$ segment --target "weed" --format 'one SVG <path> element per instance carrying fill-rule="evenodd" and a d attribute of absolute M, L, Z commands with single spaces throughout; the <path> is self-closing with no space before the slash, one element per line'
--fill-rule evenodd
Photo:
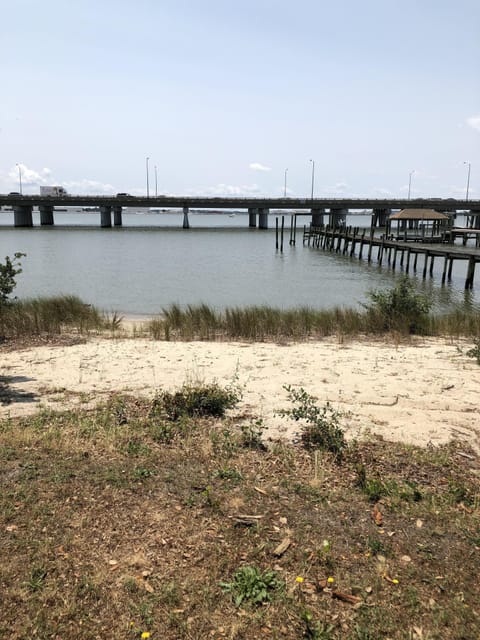
<path fill-rule="evenodd" d="M 266 428 L 263 419 L 260 418 L 256 420 L 240 426 L 242 438 L 242 445 L 247 448 L 265 450 L 266 448 L 263 439 L 263 433 Z"/>
<path fill-rule="evenodd" d="M 237 469 L 224 466 L 214 472 L 214 477 L 224 480 L 230 480 L 236 482 L 242 481 L 242 475 Z"/>
<path fill-rule="evenodd" d="M 32 568 L 29 580 L 27 581 L 26 586 L 33 592 L 40 591 L 44 586 L 45 579 L 47 575 L 47 570 L 42 566 Z"/>
<path fill-rule="evenodd" d="M 155 475 L 155 471 L 154 470 L 143 467 L 136 467 L 133 471 L 133 478 L 138 480 L 142 480 L 151 477 Z"/>
<path fill-rule="evenodd" d="M 344 433 L 340 425 L 340 418 L 344 415 L 333 409 L 328 402 L 323 407 L 318 407 L 313 397 L 306 392 L 303 388 L 295 389 L 289 385 L 284 386 L 289 398 L 295 406 L 291 409 L 279 411 L 280 415 L 285 415 L 296 421 L 304 421 L 301 430 L 301 440 L 306 449 L 319 449 L 331 452 L 338 458 L 342 457 L 346 444 Z"/>
<path fill-rule="evenodd" d="M 331 624 L 325 623 L 319 621 L 315 622 L 312 612 L 309 610 L 304 610 L 301 615 L 301 618 L 305 626 L 303 637 L 312 640 L 330 640 L 335 626 Z"/>
<path fill-rule="evenodd" d="M 284 590 L 284 582 L 278 579 L 276 573 L 272 571 L 266 571 L 262 573 L 258 568 L 250 566 L 244 566 L 237 570 L 233 576 L 233 581 L 228 583 L 222 582 L 221 586 L 224 591 L 231 594 L 236 607 L 238 607 L 245 602 L 255 605 L 258 605 L 272 601 L 272 592 Z"/>
<path fill-rule="evenodd" d="M 382 541 L 377 538 L 372 538 L 374 537 L 369 536 L 367 540 L 367 548 L 369 552 L 373 555 L 385 554 L 386 549 Z"/>

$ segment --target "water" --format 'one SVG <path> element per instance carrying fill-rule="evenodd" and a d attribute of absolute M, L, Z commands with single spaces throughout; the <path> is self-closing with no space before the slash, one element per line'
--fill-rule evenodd
<path fill-rule="evenodd" d="M 23 273 L 17 277 L 16 296 L 21 297 L 73 294 L 106 311 L 132 315 L 152 315 L 171 303 L 188 304 L 206 303 L 220 310 L 226 306 L 267 305 L 282 308 L 308 306 L 319 309 L 337 306 L 357 307 L 368 298 L 369 290 L 391 287 L 403 271 L 399 268 L 394 273 L 388 267 L 316 249 L 303 248 L 302 227 L 310 221 L 308 216 L 298 216 L 297 247 L 288 245 L 290 217 L 286 215 L 284 253 L 275 251 L 275 230 L 248 229 L 248 215 L 239 213 L 234 216 L 190 213 L 191 230 L 182 230 L 183 213 L 144 213 L 129 211 L 123 213 L 123 228 L 99 229 L 99 212 L 55 212 L 55 227 L 39 227 L 38 213 L 34 213 L 34 229 L 13 228 L 13 213 L 2 211 L 0 215 L 0 260 L 20 250 L 28 255 L 22 261 Z M 479 291 L 463 292 L 466 263 L 455 263 L 452 282 L 444 287 L 440 287 L 442 263 L 439 259 L 433 278 L 421 279 L 423 263 L 419 258 L 418 285 L 433 297 L 437 310 L 445 310 L 460 304 L 479 309 Z M 370 216 L 348 216 L 347 224 L 369 227 Z M 275 217 L 271 215 L 270 226 L 275 227 Z"/>

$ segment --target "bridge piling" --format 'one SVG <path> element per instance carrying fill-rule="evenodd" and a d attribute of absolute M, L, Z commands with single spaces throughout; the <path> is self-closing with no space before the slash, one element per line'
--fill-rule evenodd
<path fill-rule="evenodd" d="M 183 229 L 189 229 L 190 227 L 188 214 L 189 212 L 189 208 L 187 207 L 183 207 L 183 215 L 184 213 L 183 222 Z"/>
<path fill-rule="evenodd" d="M 258 209 L 256 208 L 248 208 L 249 223 L 249 227 L 252 228 L 256 228 L 257 224 L 257 215 Z"/>
<path fill-rule="evenodd" d="M 113 206 L 113 216 L 114 226 L 119 227 L 117 226 L 122 226 L 122 206 Z"/>
<path fill-rule="evenodd" d="M 40 222 L 41 226 L 49 226 L 54 225 L 54 209 L 53 205 L 39 205 L 40 218 Z"/>
<path fill-rule="evenodd" d="M 109 228 L 112 226 L 111 213 L 112 207 L 107 205 L 103 205 L 101 206 L 100 207 L 100 226 L 103 228 Z"/>
<path fill-rule="evenodd" d="M 268 229 L 268 219 L 269 209 L 267 208 L 260 208 L 258 209 L 259 217 L 259 229 Z"/>
<path fill-rule="evenodd" d="M 30 205 L 16 205 L 13 207 L 14 211 L 14 227 L 33 227 L 33 222 L 32 211 L 33 207 Z"/>

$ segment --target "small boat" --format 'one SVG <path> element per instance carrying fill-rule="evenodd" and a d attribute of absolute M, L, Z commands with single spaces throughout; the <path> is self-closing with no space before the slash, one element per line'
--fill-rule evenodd
<path fill-rule="evenodd" d="M 232 214 L 229 214 L 230 219 L 231 218 L 236 217 L 236 214 L 234 213 L 230 213 Z"/>

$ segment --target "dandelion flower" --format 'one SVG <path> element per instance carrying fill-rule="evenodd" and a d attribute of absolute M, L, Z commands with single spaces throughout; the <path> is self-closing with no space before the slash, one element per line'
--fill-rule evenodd
<path fill-rule="evenodd" d="M 297 576 L 296 578 L 296 582 L 300 584 L 304 582 L 304 578 L 300 576 Z"/>
<path fill-rule="evenodd" d="M 393 585 L 394 584 L 399 584 L 399 580 L 395 578 L 392 580 Z"/>
<path fill-rule="evenodd" d="M 146 639 L 150 638 L 151 635 L 150 632 L 146 631 L 144 632 L 142 632 L 141 637 L 142 639 Z"/>
<path fill-rule="evenodd" d="M 327 579 L 327 583 L 332 584 L 334 582 L 334 578 L 332 577 L 328 577 Z"/>

